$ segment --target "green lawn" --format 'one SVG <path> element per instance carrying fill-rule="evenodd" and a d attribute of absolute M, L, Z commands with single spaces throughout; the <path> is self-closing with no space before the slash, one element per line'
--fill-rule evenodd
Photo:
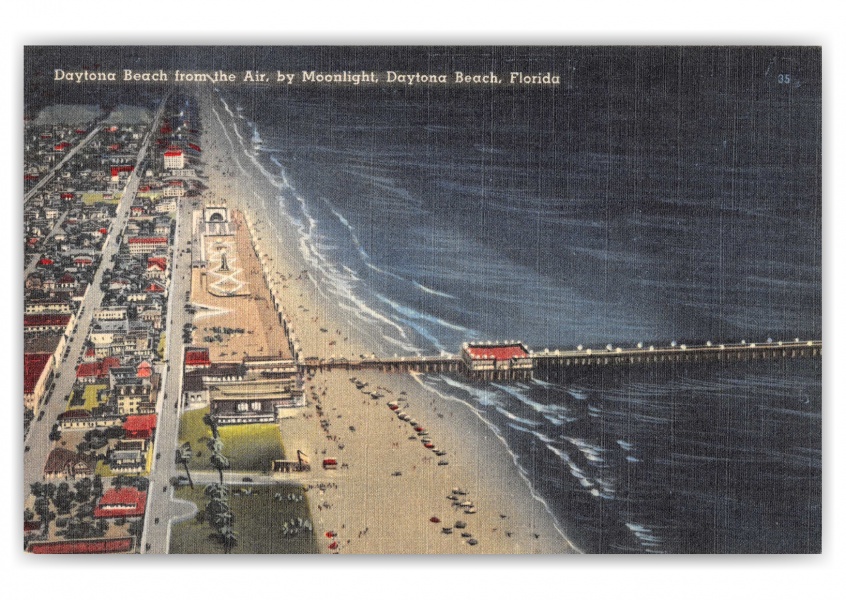
<path fill-rule="evenodd" d="M 285 458 L 281 434 L 277 424 L 224 425 L 219 427 L 220 438 L 223 443 L 223 454 L 229 459 L 232 471 L 269 471 L 271 460 Z M 209 470 L 213 469 L 209 461 L 210 453 L 206 444 L 212 437 L 211 431 L 203 422 L 203 416 L 208 413 L 208 408 L 187 411 L 181 417 L 179 444 L 189 441 L 194 455 L 188 467 L 195 470 Z"/>
<path fill-rule="evenodd" d="M 264 486 L 230 486 L 230 507 L 235 516 L 234 528 L 239 542 L 231 552 L 235 554 L 301 554 L 318 552 L 316 535 L 320 533 L 303 531 L 295 536 L 283 536 L 283 523 L 298 518 L 312 520 L 306 498 L 301 502 L 290 502 L 285 497 L 291 493 L 304 495 L 300 486 L 268 485 Z M 195 518 L 176 525 L 172 528 L 169 554 L 224 554 L 223 545 L 213 538 L 214 530 L 210 525 Z M 202 510 L 208 501 L 201 485 L 192 490 L 186 486 L 176 490 L 175 495 L 179 498 L 193 502 Z M 234 495 L 234 491 L 243 488 L 253 490 L 252 496 Z M 281 500 L 274 498 L 274 494 L 281 494 Z"/>
<path fill-rule="evenodd" d="M 97 406 L 98 406 L 98 392 L 107 389 L 108 385 L 92 385 L 86 385 L 83 395 L 84 403 L 84 409 L 91 410 Z"/>
<path fill-rule="evenodd" d="M 158 342 L 157 352 L 160 359 L 165 359 L 166 343 L 166 333 L 162 332 L 160 335 L 159 344 Z"/>
<path fill-rule="evenodd" d="M 67 410 L 82 408 L 89 411 L 98 406 L 98 392 L 102 390 L 107 389 L 108 385 L 98 384 L 100 385 L 90 384 L 85 386 L 84 390 L 81 396 L 77 396 L 77 392 L 75 389 L 69 398 L 67 406 Z"/>
<path fill-rule="evenodd" d="M 82 193 L 82 200 L 85 205 L 89 205 L 97 203 L 118 204 L 120 198 L 120 194 L 114 194 L 114 197 L 112 199 L 104 200 L 102 192 L 93 192 L 89 193 Z"/>

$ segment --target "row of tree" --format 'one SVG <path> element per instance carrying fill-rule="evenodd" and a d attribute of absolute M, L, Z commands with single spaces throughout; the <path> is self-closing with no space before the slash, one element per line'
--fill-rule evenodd
<path fill-rule="evenodd" d="M 224 444 L 220 438 L 217 424 L 215 420 L 210 414 L 206 414 L 203 419 L 205 424 L 209 426 L 212 432 L 212 438 L 207 445 L 212 454 L 210 460 L 211 464 L 219 473 L 219 484 L 213 484 L 205 488 L 205 494 L 211 498 L 205 509 L 205 518 L 216 530 L 216 537 L 224 546 L 225 554 L 230 553 L 232 548 L 237 542 L 237 537 L 234 528 L 235 517 L 229 506 L 229 490 L 224 486 L 223 477 L 223 471 L 231 466 L 227 457 L 222 454 Z"/>

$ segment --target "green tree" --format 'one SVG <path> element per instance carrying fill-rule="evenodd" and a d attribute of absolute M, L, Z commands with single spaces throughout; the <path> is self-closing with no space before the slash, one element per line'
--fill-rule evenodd
<path fill-rule="evenodd" d="M 213 437 L 218 440 L 219 434 L 217 424 L 215 419 L 207 412 L 203 417 L 203 422 L 211 429 Z"/>
<path fill-rule="evenodd" d="M 39 516 L 42 521 L 45 520 L 45 515 L 49 512 L 50 508 L 50 503 L 48 499 L 44 496 L 38 496 L 35 501 L 34 506 L 34 510 Z"/>
<path fill-rule="evenodd" d="M 52 500 L 55 496 L 56 489 L 56 485 L 52 483 L 48 483 L 43 486 L 44 494 L 48 499 Z"/>
<path fill-rule="evenodd" d="M 44 485 L 40 482 L 36 482 L 31 484 L 31 494 L 37 498 L 45 494 Z"/>
<path fill-rule="evenodd" d="M 218 470 L 220 481 L 220 485 L 223 485 L 223 470 L 230 468 L 230 463 L 229 459 L 222 454 L 218 452 L 213 452 L 210 461 L 213 467 Z"/>
<path fill-rule="evenodd" d="M 102 495 L 104 490 L 103 485 L 102 478 L 99 474 L 95 474 L 92 483 L 92 492 L 95 497 L 98 498 Z"/>
<path fill-rule="evenodd" d="M 59 514 L 67 514 L 70 512 L 74 498 L 74 493 L 70 491 L 70 486 L 65 482 L 61 482 L 57 488 L 54 499 L 54 504 Z"/>
<path fill-rule="evenodd" d="M 237 537 L 236 533 L 232 527 L 228 525 L 222 525 L 218 530 L 219 537 L 224 546 L 225 555 L 231 553 L 232 549 L 237 543 Z"/>
<path fill-rule="evenodd" d="M 216 483 L 207 485 L 204 490 L 204 494 L 210 498 L 228 502 L 229 496 L 228 488 L 225 486 Z"/>
<path fill-rule="evenodd" d="M 76 494 L 76 501 L 79 503 L 86 503 L 90 501 L 93 488 L 92 482 L 90 478 L 84 478 L 76 483 L 74 487 Z"/>
<path fill-rule="evenodd" d="M 230 463 L 227 457 L 222 454 L 223 446 L 223 442 L 217 436 L 208 442 L 208 447 L 212 454 L 210 461 L 213 467 L 218 470 L 220 479 L 220 484 L 223 485 L 223 470 L 230 468 Z"/>

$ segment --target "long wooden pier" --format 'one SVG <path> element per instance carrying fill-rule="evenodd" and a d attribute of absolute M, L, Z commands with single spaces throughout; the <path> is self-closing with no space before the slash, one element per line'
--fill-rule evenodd
<path fill-rule="evenodd" d="M 795 340 L 788 342 L 779 342 L 688 345 L 678 344 L 667 346 L 606 347 L 601 349 L 581 348 L 569 350 L 558 349 L 528 352 L 532 364 L 531 369 L 514 369 L 506 360 L 483 372 L 472 370 L 464 359 L 456 355 L 396 357 L 392 358 L 334 359 L 306 358 L 298 362 L 301 372 L 312 373 L 331 370 L 377 370 L 386 372 L 459 373 L 475 378 L 495 380 L 524 379 L 534 377 L 543 379 L 559 376 L 569 370 L 588 367 L 609 368 L 632 365 L 711 362 L 728 362 L 798 358 L 817 358 L 822 356 L 822 340 Z"/>

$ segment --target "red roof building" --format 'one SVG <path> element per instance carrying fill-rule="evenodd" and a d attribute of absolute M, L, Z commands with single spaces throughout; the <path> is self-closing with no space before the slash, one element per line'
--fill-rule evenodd
<path fill-rule="evenodd" d="M 119 177 L 120 173 L 130 173 L 134 170 L 134 166 L 130 165 L 118 165 L 116 166 L 111 166 L 110 169 L 111 177 L 115 178 Z"/>
<path fill-rule="evenodd" d="M 167 257 L 148 257 L 147 262 L 147 270 L 154 269 L 162 271 L 166 271 L 167 267 Z"/>
<path fill-rule="evenodd" d="M 470 356 L 475 359 L 491 358 L 498 361 L 509 360 L 516 358 L 522 358 L 529 355 L 525 348 L 522 344 L 513 344 L 511 345 L 502 345 L 478 346 L 468 345 L 467 351 Z"/>
<path fill-rule="evenodd" d="M 466 343 L 462 346 L 461 355 L 464 367 L 469 375 L 488 380 L 530 379 L 533 375 L 534 363 L 529 349 L 521 342 L 490 342 L 486 343 Z"/>
<path fill-rule="evenodd" d="M 61 276 L 57 282 L 59 288 L 71 288 L 76 286 L 76 278 L 69 274 L 70 273 L 66 273 Z"/>
<path fill-rule="evenodd" d="M 136 376 L 140 378 L 148 378 L 152 376 L 152 367 L 148 361 L 144 360 L 138 366 L 136 372 Z"/>
<path fill-rule="evenodd" d="M 131 255 L 143 254 L 152 252 L 157 250 L 166 249 L 168 244 L 168 239 L 165 237 L 133 237 L 128 240 L 128 243 Z"/>
<path fill-rule="evenodd" d="M 145 414 L 143 415 L 129 415 L 123 425 L 123 428 L 126 433 L 126 439 L 149 439 L 152 435 L 156 428 L 157 422 L 157 414 Z"/>
<path fill-rule="evenodd" d="M 181 148 L 171 146 L 164 154 L 164 167 L 167 169 L 180 169 L 184 168 L 184 154 Z"/>
<path fill-rule="evenodd" d="M 94 517 L 99 518 L 134 517 L 143 516 L 145 509 L 147 493 L 141 492 L 133 487 L 123 487 L 119 489 L 111 488 L 106 491 L 99 500 L 94 512 Z"/>
<path fill-rule="evenodd" d="M 202 368 L 207 368 L 211 365 L 209 352 L 208 348 L 186 348 L 185 353 L 185 360 L 184 362 L 186 371 Z"/>
<path fill-rule="evenodd" d="M 34 393 L 38 381 L 41 377 L 45 370 L 49 367 L 52 354 L 48 353 L 26 353 L 24 356 L 24 394 L 29 395 Z"/>
<path fill-rule="evenodd" d="M 90 554 L 123 553 L 132 550 L 134 543 L 134 537 L 124 537 L 122 538 L 74 541 L 34 542 L 29 545 L 28 551 L 34 554 Z"/>
<path fill-rule="evenodd" d="M 117 357 L 105 357 L 102 361 L 96 362 L 83 362 L 77 367 L 76 376 L 77 380 L 86 380 L 90 383 L 97 379 L 108 377 L 110 369 L 120 367 L 120 359 Z M 93 357 L 95 354 L 93 348 L 89 348 Z"/>
<path fill-rule="evenodd" d="M 58 330 L 62 330 L 66 328 L 70 322 L 72 315 L 66 314 L 26 314 L 24 317 L 24 329 L 34 331 Z"/>

